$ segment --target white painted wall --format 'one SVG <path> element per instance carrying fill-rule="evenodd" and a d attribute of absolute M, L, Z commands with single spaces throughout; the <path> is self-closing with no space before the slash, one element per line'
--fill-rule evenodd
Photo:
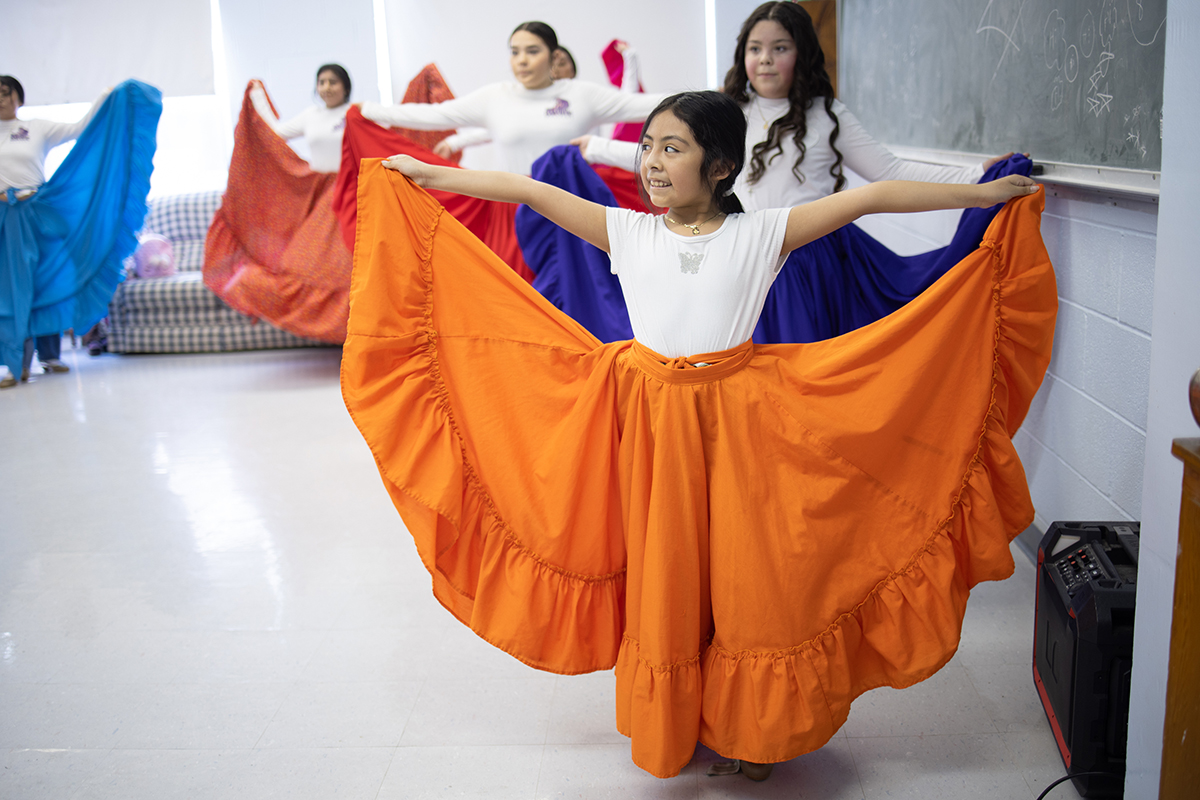
<path fill-rule="evenodd" d="M 1054 520 L 1140 519 L 1142 507 L 1142 468 L 1146 437 L 1148 377 L 1157 208 L 1150 203 L 1132 203 L 1118 208 L 1098 197 L 1059 190 L 1059 196 L 1049 196 L 1041 230 L 1058 274 L 1060 306 L 1054 353 L 1048 376 L 1015 440 L 1025 466 L 1037 511 L 1036 525 L 1043 531 Z"/>
<path fill-rule="evenodd" d="M 429 3 L 418 0 L 385 0 L 393 80 L 397 100 L 410 79 L 428 62 L 435 62 L 455 93 L 459 96 L 489 83 L 514 80 L 509 66 L 508 36 L 519 23 L 540 19 L 555 29 L 560 43 L 571 51 L 578 66 L 578 79 L 610 85 L 599 54 L 612 39 L 626 39 L 639 53 L 644 87 L 649 91 L 676 91 L 704 88 L 704 0 L 680 0 L 674 3 L 648 3 L 641 0 L 611 0 L 604 5 L 602 14 L 596 6 L 543 0 L 515 0 L 505 3 L 471 0 L 450 4 Z"/>
<path fill-rule="evenodd" d="M 736 46 L 737 37 L 745 20 L 765 0 L 715 0 L 715 17 L 717 41 L 716 66 L 717 88 L 724 85 L 725 76 L 732 65 Z"/>
<path fill-rule="evenodd" d="M 1170 453 L 1171 439 L 1200 435 L 1186 405 L 1186 387 L 1191 375 L 1200 365 L 1200 328 L 1196 311 L 1200 297 L 1200 267 L 1195 256 L 1200 250 L 1200 225 L 1196 224 L 1200 207 L 1200 155 L 1195 132 L 1200 128 L 1200 104 L 1194 76 L 1200 73 L 1200 53 L 1193 44 L 1200 35 L 1200 4 L 1174 1 L 1168 5 L 1164 92 L 1163 170 L 1153 302 L 1154 334 L 1150 354 L 1141 538 L 1126 794 L 1127 798 L 1157 798 L 1158 792 L 1178 529 L 1182 466 Z"/>

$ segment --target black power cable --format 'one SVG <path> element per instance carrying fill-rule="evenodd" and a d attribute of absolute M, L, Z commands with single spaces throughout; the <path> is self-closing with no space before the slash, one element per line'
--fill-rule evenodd
<path fill-rule="evenodd" d="M 1121 774 L 1102 771 L 1087 771 L 1067 775 L 1049 784 L 1042 793 L 1038 796 L 1037 800 L 1044 800 L 1053 788 L 1067 781 L 1077 777 L 1092 776 L 1109 776 L 1119 778 Z"/>

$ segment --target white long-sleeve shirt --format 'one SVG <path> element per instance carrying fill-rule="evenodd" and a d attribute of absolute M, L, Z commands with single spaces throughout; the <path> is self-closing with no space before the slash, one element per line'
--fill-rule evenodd
<path fill-rule="evenodd" d="M 806 152 L 800 170 L 805 179 L 799 182 L 792 170 L 799 153 L 790 136 L 784 136 L 781 155 L 777 152 L 756 184 L 748 181 L 753 146 L 767 139 L 770 123 L 787 113 L 789 101 L 785 98 L 776 100 L 754 97 L 743 108 L 747 119 L 746 162 L 735 183 L 735 192 L 747 211 L 770 208 L 790 208 L 833 194 L 836 179 L 828 172 L 836 158 L 828 140 L 834 124 L 825 111 L 823 100 L 818 98 L 807 112 Z M 974 167 L 951 167 L 904 160 L 897 157 L 869 136 L 855 116 L 838 100 L 832 104 L 840 124 L 837 148 L 843 155 L 843 164 L 868 181 L 905 180 L 945 183 L 975 183 L 983 176 L 982 164 Z M 607 164 L 630 170 L 634 168 L 638 143 L 595 139 L 589 142 L 584 158 L 592 163 Z"/>
<path fill-rule="evenodd" d="M 269 124 L 276 133 L 286 140 L 303 136 L 310 149 L 309 163 L 314 172 L 335 173 L 339 171 L 342 154 L 342 141 L 345 125 L 345 116 L 350 104 L 346 103 L 331 109 L 323 105 L 313 105 L 286 122 L 278 120 L 275 115 L 262 88 L 255 86 L 251 91 L 251 99 L 260 116 Z"/>
<path fill-rule="evenodd" d="M 492 141 L 491 133 L 485 128 L 469 128 L 457 132 L 443 140 L 456 152 L 472 146 L 481 145 Z M 622 80 L 620 91 L 627 93 L 638 93 L 640 85 L 640 71 L 638 57 L 633 48 L 628 48 L 622 53 L 624 65 Z M 613 126 L 609 125 L 601 130 L 608 132 L 604 135 L 611 135 Z"/>
<path fill-rule="evenodd" d="M 92 106 L 84 117 L 76 122 L 68 123 L 39 119 L 0 121 L 0 192 L 12 189 L 35 189 L 41 187 L 46 181 L 44 170 L 46 156 L 52 148 L 76 138 L 81 134 L 97 111 L 107 95 L 106 91 Z"/>
<path fill-rule="evenodd" d="M 628 93 L 638 93 L 640 86 L 640 65 L 638 57 L 633 47 L 627 47 L 622 54 L 623 64 L 621 91 Z"/>
<path fill-rule="evenodd" d="M 576 80 L 558 80 L 545 89 L 529 90 L 516 83 L 490 84 L 463 97 L 436 104 L 407 103 L 393 106 L 364 102 L 363 115 L 383 125 L 405 127 L 418 130 L 438 130 L 471 126 L 487 128 L 495 145 L 501 169 L 519 174 L 530 175 L 533 162 L 548 149 L 588 132 L 596 125 L 611 122 L 643 120 L 664 96 L 655 94 L 626 94 L 614 89 Z"/>
<path fill-rule="evenodd" d="M 482 145 L 491 142 L 492 138 L 491 133 L 485 128 L 466 128 L 458 131 L 454 134 L 446 137 L 445 142 L 456 152 L 472 146 Z"/>

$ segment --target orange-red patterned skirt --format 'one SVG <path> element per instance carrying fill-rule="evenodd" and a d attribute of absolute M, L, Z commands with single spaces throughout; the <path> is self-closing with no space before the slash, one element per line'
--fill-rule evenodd
<path fill-rule="evenodd" d="M 234 309 L 269 322 L 297 335 L 338 344 L 345 339 L 352 254 L 342 240 L 331 204 L 336 175 L 314 172 L 261 117 L 252 104 L 248 85 L 236 131 L 226 193 L 207 235 L 203 272 L 205 284 Z"/>

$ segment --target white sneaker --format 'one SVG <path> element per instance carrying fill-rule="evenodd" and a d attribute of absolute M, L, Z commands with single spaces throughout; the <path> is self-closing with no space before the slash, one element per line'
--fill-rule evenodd
<path fill-rule="evenodd" d="M 65 373 L 70 371 L 70 367 L 59 359 L 51 359 L 46 361 L 42 361 L 42 367 L 46 372 L 59 373 Z"/>

